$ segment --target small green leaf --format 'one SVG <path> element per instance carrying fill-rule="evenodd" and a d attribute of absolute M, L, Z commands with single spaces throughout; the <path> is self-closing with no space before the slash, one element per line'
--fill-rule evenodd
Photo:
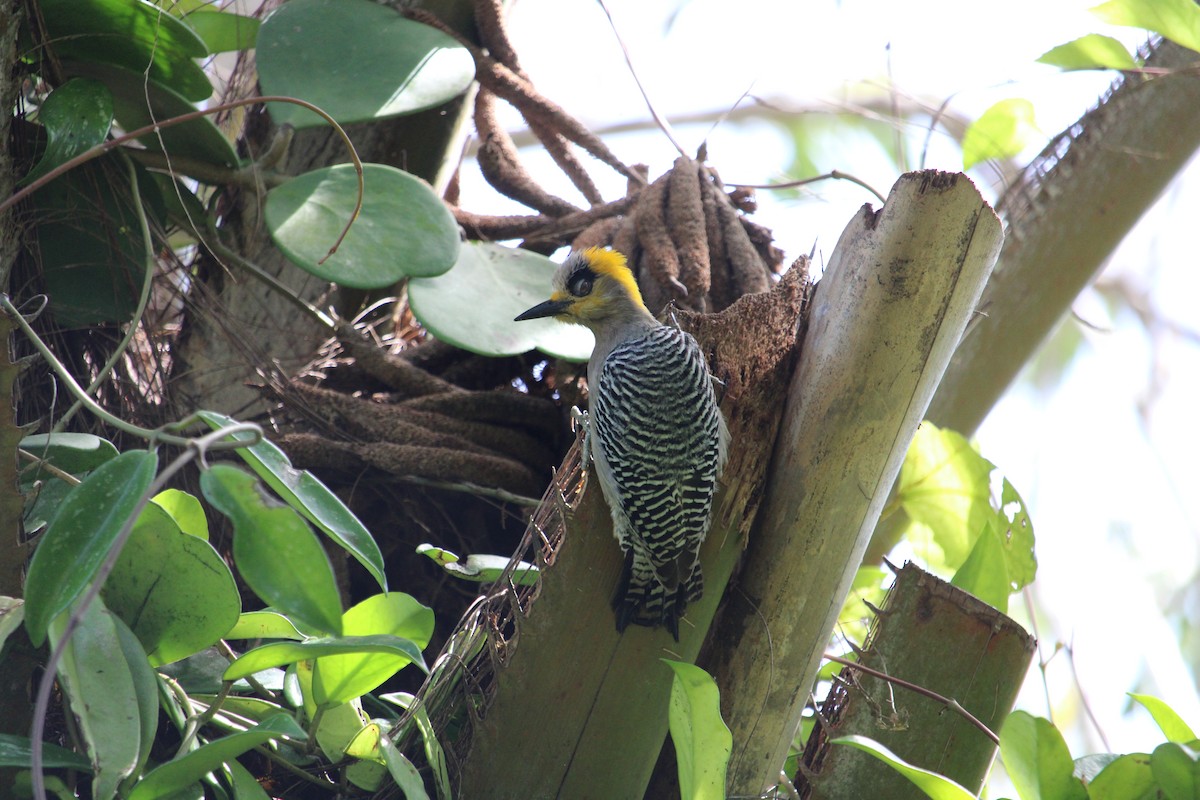
<path fill-rule="evenodd" d="M 227 735 L 163 764 L 150 772 L 145 778 L 136 784 L 128 796 L 128 800 L 156 800 L 167 797 L 173 793 L 187 789 L 210 772 L 254 747 L 272 740 L 285 737 L 297 741 L 306 740 L 306 734 L 288 714 L 278 714 L 250 730 Z"/>
<path fill-rule="evenodd" d="M 1149 760 L 1156 783 L 1168 800 L 1196 800 L 1200 795 L 1200 752 L 1191 746 L 1169 742 L 1156 747 Z"/>
<path fill-rule="evenodd" d="M 314 638 L 299 642 L 275 642 L 250 650 L 231 663 L 224 673 L 224 680 L 230 681 L 243 678 L 265 669 L 326 656 L 345 654 L 379 653 L 405 657 L 427 672 L 420 648 L 413 642 L 399 637 L 387 635 Z"/>
<path fill-rule="evenodd" d="M 345 753 L 346 748 L 368 723 L 368 719 L 361 706 L 361 702 L 357 698 L 353 701 L 325 708 L 314 736 L 321 750 L 330 761 L 339 761 Z"/>
<path fill-rule="evenodd" d="M 719 690 L 714 680 L 702 669 L 695 665 L 661 658 L 674 672 L 669 709 L 669 728 L 677 758 L 681 797 L 693 800 L 722 800 L 725 796 L 726 771 L 732 750 L 732 735 L 720 716 Z"/>
<path fill-rule="evenodd" d="M 206 498 L 233 522 L 235 531 L 233 547 L 234 560 L 242 577 L 257 595 L 289 616 L 324 632 L 341 634 L 341 602 L 332 568 L 325 551 L 309 527 L 295 511 L 266 496 L 255 478 L 239 468 L 226 464 L 215 464 L 201 475 L 201 488 Z"/>
<path fill-rule="evenodd" d="M 391 8 L 364 0 L 293 0 L 278 7 L 264 20 L 258 36 L 256 59 L 262 94 L 295 96 L 317 105 L 341 123 L 364 122 L 415 112 L 440 105 L 462 93 L 470 85 L 475 73 L 474 59 L 462 45 L 434 28 L 405 18 Z M 273 103 L 267 106 L 277 124 L 289 123 L 298 128 L 324 124 L 321 118 L 298 106 Z M 369 71 L 357 67 L 362 64 L 371 64 Z"/>
<path fill-rule="evenodd" d="M 1098 34 L 1089 34 L 1053 48 L 1041 56 L 1037 61 L 1069 71 L 1074 70 L 1103 69 L 1132 70 L 1137 68 L 1137 64 L 1121 42 L 1111 37 Z"/>
<path fill-rule="evenodd" d="M 1059 731 L 1047 720 L 1034 717 L 1024 711 L 1013 711 L 1006 720 L 1000 732 L 1000 747 L 1005 767 L 1022 800 L 1086 800 L 1087 793 L 1079 779 L 1073 775 L 1074 765 L 1067 747 Z"/>
<path fill-rule="evenodd" d="M 93 795 L 97 800 L 108 800 L 116 795 L 119 784 L 134 771 L 138 762 L 142 735 L 137 690 L 116 629 L 117 621 L 98 599 L 89 605 L 62 653 L 59 674 L 94 770 Z M 66 630 L 68 614 L 64 613 L 54 618 L 49 631 L 54 645 Z"/>
<path fill-rule="evenodd" d="M 285 639 L 300 640 L 304 638 L 288 618 L 275 612 L 260 611 L 242 613 L 236 624 L 224 635 L 224 639 Z"/>
<path fill-rule="evenodd" d="M 0 767 L 15 767 L 27 769 L 32 768 L 32 740 L 25 736 L 0 733 Z M 44 741 L 42 748 L 43 764 L 50 769 L 66 768 L 90 774 L 92 767 L 87 758 L 75 752 Z"/>
<path fill-rule="evenodd" d="M 406 711 L 412 711 L 412 716 L 421 734 L 427 764 L 431 767 L 438 798 L 444 798 L 452 796 L 446 756 L 423 701 L 419 701 L 414 695 L 403 692 L 397 692 L 380 696 L 381 700 L 398 705 Z"/>
<path fill-rule="evenodd" d="M 53 91 L 42 103 L 37 119 L 45 130 L 47 142 L 39 162 L 17 185 L 24 185 L 44 175 L 73 158 L 102 143 L 106 138 L 113 120 L 113 98 L 103 83 L 93 80 L 76 78 L 67 82 Z"/>
<path fill-rule="evenodd" d="M 1147 29 L 1193 51 L 1200 51 L 1200 9 L 1190 0 L 1111 0 L 1091 9 L 1093 13 L 1103 21 L 1116 25 Z"/>
<path fill-rule="evenodd" d="M 388 591 L 382 555 L 375 540 L 358 519 L 332 491 L 308 471 L 295 469 L 285 453 L 268 440 L 264 439 L 257 444 L 236 451 L 263 481 L 285 501 L 357 559 L 373 576 L 382 590 Z M 235 422 L 232 418 L 211 411 L 200 411 L 197 415 L 216 431 Z M 254 437 L 248 431 L 232 436 L 237 440 L 249 440 Z"/>
<path fill-rule="evenodd" d="M 223 11 L 198 10 L 186 15 L 183 20 L 204 42 L 210 54 L 250 49 L 254 48 L 260 22 L 254 18 Z"/>
<path fill-rule="evenodd" d="M 1183 744 L 1193 742 L 1198 738 L 1190 727 L 1169 705 L 1159 698 L 1146 694 L 1129 693 L 1130 697 L 1146 708 L 1169 742 L 1179 743 Z"/>
<path fill-rule="evenodd" d="M 123 454 L 100 466 L 66 497 L 35 550 L 26 581 L 25 620 L 31 641 L 39 647 L 44 640 L 49 623 L 74 601 L 96 574 L 124 525 L 149 487 L 157 471 L 157 456 L 149 451 L 135 450 Z"/>
<path fill-rule="evenodd" d="M 391 776 L 398 786 L 404 793 L 406 800 L 428 800 L 428 795 L 425 790 L 423 782 L 419 773 L 415 767 L 396 747 L 389 737 L 385 735 L 380 737 L 380 746 L 385 764 Z"/>
<path fill-rule="evenodd" d="M 197 111 L 187 98 L 165 86 L 153 81 L 146 81 L 143 71 L 97 61 L 79 60 L 65 60 L 62 65 L 65 75 L 93 78 L 104 83 L 112 94 L 115 115 L 123 130 L 130 131 Z M 229 140 L 207 115 L 183 123 L 159 129 L 137 139 L 142 145 L 157 152 L 165 151 L 173 156 L 190 158 L 201 162 L 229 168 L 236 166 L 239 162 L 237 154 Z"/>
<path fill-rule="evenodd" d="M 91 471 L 118 455 L 117 449 L 111 442 L 91 434 L 71 433 L 55 433 L 53 434 L 38 434 L 25 437 L 20 443 L 21 448 L 67 473 L 78 474 Z"/>
<path fill-rule="evenodd" d="M 347 636 L 393 635 L 411 641 L 421 650 L 428 645 L 434 629 L 433 611 L 405 593 L 393 592 L 367 598 L 350 609 L 343 615 L 343 633 Z M 354 653 L 317 658 L 313 682 L 314 698 L 319 705 L 335 705 L 347 702 L 375 689 L 410 662 L 407 656 Z"/>
<path fill-rule="evenodd" d="M 229 760 L 223 763 L 233 795 L 233 800 L 272 800 L 254 775 L 236 760 Z"/>
<path fill-rule="evenodd" d="M 133 774 L 137 774 L 143 769 L 149 758 L 156 737 L 159 714 L 158 691 L 158 679 L 151 665 L 146 652 L 134 633 L 119 616 L 111 615 L 119 644 L 132 678 L 139 722 L 140 736 L 138 758 Z"/>
<path fill-rule="evenodd" d="M 986 160 L 1012 158 L 1019 154 L 1031 143 L 1042 135 L 1036 125 L 1033 104 L 1024 98 L 1014 98 L 1000 101 L 988 108 L 965 132 L 962 143 L 964 171 Z"/>
<path fill-rule="evenodd" d="M 1142 753 L 1134 753 L 1120 756 L 1102 770 L 1087 786 L 1089 800 L 1161 800 L 1150 763 L 1150 755 Z"/>
<path fill-rule="evenodd" d="M 18 598 L 9 597 L 0 595 L 0 652 L 2 652 L 5 643 L 10 636 L 19 629 L 24 620 L 24 601 Z"/>
<path fill-rule="evenodd" d="M 1008 599 L 1011 589 L 1000 541 L 993 524 L 989 521 L 987 530 L 978 537 L 973 548 L 965 561 L 955 574 L 951 582 L 955 586 L 988 603 L 1003 613 L 1007 613 Z"/>
<path fill-rule="evenodd" d="M 510 558 L 496 555 L 468 555 L 464 560 L 449 551 L 429 545 L 422 545 L 417 548 L 418 553 L 428 556 L 455 577 L 474 582 L 486 583 L 498 580 L 508 566 Z M 511 580 L 516 586 L 535 586 L 541 573 L 536 565 L 526 562 L 518 562 L 511 575 Z"/>
<path fill-rule="evenodd" d="M 444 567 L 449 564 L 455 563 L 459 560 L 458 556 L 452 552 L 430 544 L 425 543 L 420 545 L 415 549 L 417 553 L 428 557 L 440 566 Z"/>
<path fill-rule="evenodd" d="M 840 744 L 852 746 L 873 756 L 888 765 L 907 779 L 933 800 L 976 800 L 975 795 L 952 780 L 936 773 L 913 766 L 897 756 L 884 746 L 875 741 L 859 735 L 850 735 L 831 740 L 831 744 Z"/>
<path fill-rule="evenodd" d="M 106 604 L 130 626 L 148 652 L 151 665 L 158 666 L 185 658 L 217 642 L 235 623 L 241 610 L 241 601 L 235 580 L 220 554 L 205 540 L 183 533 L 165 510 L 151 503 L 143 510 L 103 592 Z"/>
<path fill-rule="evenodd" d="M 550 355 L 576 361 L 585 361 L 594 347 L 594 338 L 588 329 L 548 318 L 514 322 L 516 315 L 549 298 L 552 289 L 551 280 L 557 265 L 545 257 L 528 251 L 487 244 L 466 243 L 461 247 L 457 262 L 449 272 L 434 278 L 415 278 L 409 282 L 409 298 L 413 313 L 424 326 L 442 340 L 479 354 L 491 356 L 515 355 L 537 348 Z"/>
<path fill-rule="evenodd" d="M 207 521 L 202 505 L 196 497 L 188 493 L 175 489 L 167 489 L 152 498 L 151 502 L 163 510 L 171 517 L 182 532 L 206 541 L 209 539 Z"/>
<path fill-rule="evenodd" d="M 334 255 L 326 257 L 352 216 L 358 194 L 357 175 L 352 165 L 343 164 L 306 172 L 269 191 L 264 208 L 264 219 L 273 241 L 293 264 L 322 279 L 358 289 L 388 288 L 405 276 L 437 276 L 453 267 L 461 244 L 457 224 L 443 202 L 424 181 L 397 168 L 379 164 L 364 164 L 364 194 L 362 210 Z"/>

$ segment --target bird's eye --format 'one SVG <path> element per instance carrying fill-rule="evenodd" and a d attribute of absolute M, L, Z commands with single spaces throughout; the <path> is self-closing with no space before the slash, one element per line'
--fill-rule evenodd
<path fill-rule="evenodd" d="M 591 277 L 585 274 L 582 274 L 572 277 L 568 284 L 568 288 L 571 294 L 577 297 L 583 297 L 588 295 L 592 291 L 593 285 L 593 281 Z"/>

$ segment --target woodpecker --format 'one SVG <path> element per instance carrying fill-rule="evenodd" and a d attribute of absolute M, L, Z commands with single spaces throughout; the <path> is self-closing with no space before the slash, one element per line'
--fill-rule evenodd
<path fill-rule="evenodd" d="M 703 353 L 692 335 L 654 319 L 644 304 L 633 274 L 619 252 L 594 247 L 571 253 L 555 272 L 551 298 L 517 316 L 516 321 L 548 317 L 589 327 L 597 340 L 587 368 L 590 413 L 586 416 L 585 449 L 612 515 L 614 534 L 625 557 L 624 570 L 613 601 L 618 632 L 631 623 L 651 627 L 665 626 L 678 642 L 678 621 L 688 604 L 702 597 L 704 580 L 698 563 L 699 549 L 709 529 L 714 494 L 726 458 L 728 433 L 714 393 L 713 382 Z"/>

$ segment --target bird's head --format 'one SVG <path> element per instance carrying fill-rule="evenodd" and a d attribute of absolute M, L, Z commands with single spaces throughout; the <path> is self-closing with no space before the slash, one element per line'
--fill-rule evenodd
<path fill-rule="evenodd" d="M 550 299 L 527 310 L 514 319 L 519 321 L 552 316 L 561 321 L 582 324 L 592 328 L 628 319 L 650 316 L 644 305 L 634 277 L 626 262 L 625 256 L 614 250 L 591 247 L 570 254 L 556 271 L 553 280 L 553 289 Z"/>

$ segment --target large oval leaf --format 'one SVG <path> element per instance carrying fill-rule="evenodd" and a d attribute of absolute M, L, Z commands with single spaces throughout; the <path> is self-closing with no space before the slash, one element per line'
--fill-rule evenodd
<path fill-rule="evenodd" d="M 264 439 L 256 444 L 238 449 L 238 453 L 261 479 L 293 508 L 299 512 L 357 559 L 373 576 L 384 591 L 388 589 L 384 568 L 383 557 L 373 537 L 346 505 L 316 477 L 306 470 L 295 470 L 285 453 L 270 441 Z M 215 412 L 201 411 L 197 415 L 215 430 L 235 424 L 233 419 Z M 238 440 L 248 440 L 253 437 L 248 431 L 231 437 Z"/>
<path fill-rule="evenodd" d="M 585 361 L 594 347 L 594 337 L 585 327 L 544 319 L 514 322 L 516 315 L 549 298 L 555 263 L 537 253 L 489 244 L 466 243 L 461 247 L 457 262 L 450 271 L 437 277 L 414 279 L 409 282 L 409 297 L 413 312 L 423 325 L 441 340 L 483 355 L 498 356 L 519 354 L 536 348 L 554 356 L 576 361 Z"/>
<path fill-rule="evenodd" d="M 112 64 L 144 75 L 145 79 L 167 87 L 191 101 L 201 101 L 211 96 L 213 89 L 207 74 L 192 60 L 207 55 L 205 44 L 189 27 L 156 6 L 137 0 L 39 0 L 39 13 L 58 59 Z"/>
<path fill-rule="evenodd" d="M 459 253 L 459 232 L 452 215 L 426 182 L 395 168 L 377 164 L 364 164 L 364 198 L 362 211 L 335 254 L 321 264 L 349 220 L 356 203 L 358 190 L 357 175 L 352 165 L 344 164 L 305 173 L 268 192 L 263 215 L 276 246 L 297 266 L 323 279 L 353 288 L 370 289 L 389 287 L 404 276 L 433 276 L 452 268 Z"/>
<path fill-rule="evenodd" d="M 280 6 L 264 20 L 257 37 L 257 66 L 263 94 L 295 96 L 317 105 L 341 123 L 359 122 L 411 113 L 442 104 L 466 90 L 474 76 L 474 60 L 467 50 L 441 31 L 405 18 L 386 6 L 363 0 L 293 0 Z M 289 123 L 298 128 L 325 123 L 320 117 L 296 105 L 270 103 L 268 107 L 277 124 Z"/>
<path fill-rule="evenodd" d="M 185 658 L 217 642 L 236 622 L 241 609 L 240 597 L 233 577 L 221 556 L 203 539 L 183 533 L 168 513 L 152 503 L 144 509 L 104 589 L 105 603 L 130 626 L 148 653 L 151 665 L 158 666 Z"/>
<path fill-rule="evenodd" d="M 369 653 L 354 653 L 317 658 L 313 684 L 315 701 L 323 705 L 335 705 L 347 702 L 373 690 L 410 662 L 409 657 Z M 364 636 L 388 634 L 404 638 L 423 648 L 428 644 L 434 628 L 433 611 L 401 591 L 370 597 L 351 608 L 343 616 L 343 633 L 348 636 Z"/>
<path fill-rule="evenodd" d="M 215 464 L 201 475 L 201 487 L 206 499 L 233 522 L 235 531 L 233 548 L 234 560 L 242 577 L 257 595 L 289 616 L 322 631 L 341 634 L 341 602 L 332 568 L 324 549 L 309 527 L 296 512 L 263 494 L 257 480 L 244 470 L 227 464 Z"/>
<path fill-rule="evenodd" d="M 267 644 L 249 651 L 231 663 L 224 673 L 224 680 L 231 681 L 246 677 L 268 668 L 304 661 L 324 656 L 361 653 L 377 653 L 405 657 L 424 671 L 428 671 L 418 646 L 413 642 L 400 637 L 388 635 L 374 635 L 334 638 L 330 637 L 314 638 L 299 642 L 284 641 Z"/>
<path fill-rule="evenodd" d="M 92 434 L 72 433 L 35 434 L 23 438 L 20 443 L 21 448 L 67 473 L 76 474 L 90 471 L 119 455 L 116 447 L 110 442 Z M 22 481 L 30 479 L 23 475 Z"/>
<path fill-rule="evenodd" d="M 156 453 L 134 450 L 123 454 L 100 466 L 66 497 L 38 545 L 31 562 L 26 584 L 25 622 L 31 641 L 38 646 L 44 641 L 49 623 L 79 595 L 96 574 L 124 524 L 132 515 L 135 507 L 154 479 L 158 464 Z"/>
<path fill-rule="evenodd" d="M 725 797 L 726 771 L 732 749 L 732 734 L 721 718 L 719 690 L 714 680 L 702 669 L 692 664 L 661 658 L 674 671 L 669 708 L 669 730 L 677 756 L 681 796 L 698 800 L 720 800 Z"/>

